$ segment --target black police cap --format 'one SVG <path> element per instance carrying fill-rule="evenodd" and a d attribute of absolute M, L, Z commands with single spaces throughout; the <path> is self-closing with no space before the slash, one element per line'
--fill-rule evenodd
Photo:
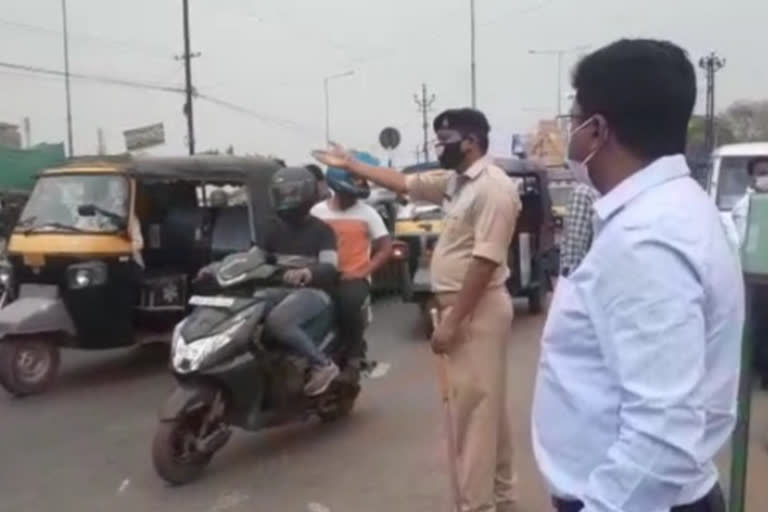
<path fill-rule="evenodd" d="M 490 126 L 486 117 L 481 111 L 469 108 L 462 108 L 460 109 L 452 109 L 446 110 L 440 114 L 434 119 L 433 128 L 436 131 L 446 129 L 450 129 L 457 130 L 464 133 L 474 133 L 480 135 L 487 135 L 490 130 Z"/>

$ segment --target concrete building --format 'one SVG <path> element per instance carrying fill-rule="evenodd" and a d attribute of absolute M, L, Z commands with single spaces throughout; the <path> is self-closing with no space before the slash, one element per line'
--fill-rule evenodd
<path fill-rule="evenodd" d="M 12 124 L 0 122 L 0 146 L 9 148 L 18 149 L 22 149 L 22 136 L 19 130 L 19 126 Z"/>

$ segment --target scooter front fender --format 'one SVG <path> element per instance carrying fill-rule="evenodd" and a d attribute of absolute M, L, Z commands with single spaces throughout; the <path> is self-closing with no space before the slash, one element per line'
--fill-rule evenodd
<path fill-rule="evenodd" d="M 160 421 L 166 422 L 176 420 L 198 408 L 208 406 L 215 401 L 217 392 L 213 387 L 200 383 L 184 382 L 186 383 L 179 383 L 160 409 L 159 416 Z"/>

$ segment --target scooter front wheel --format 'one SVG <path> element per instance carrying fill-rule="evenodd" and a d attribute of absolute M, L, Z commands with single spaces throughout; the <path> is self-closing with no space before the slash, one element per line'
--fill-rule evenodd
<path fill-rule="evenodd" d="M 171 421 L 164 421 L 159 424 L 153 441 L 152 452 L 153 464 L 158 475 L 171 485 L 182 485 L 198 479 L 205 468 L 209 463 L 213 455 L 214 451 L 199 451 L 198 443 L 199 422 L 187 417 L 181 417 Z"/>

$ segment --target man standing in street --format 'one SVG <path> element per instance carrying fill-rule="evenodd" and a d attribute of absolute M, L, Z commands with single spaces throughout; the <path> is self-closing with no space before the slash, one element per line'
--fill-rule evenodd
<path fill-rule="evenodd" d="M 507 512 L 514 510 L 516 496 L 511 434 L 506 403 L 506 356 L 513 314 L 512 303 L 505 285 L 508 275 L 507 256 L 521 204 L 517 187 L 511 179 L 486 156 L 490 127 L 484 114 L 471 108 L 444 111 L 434 120 L 439 160 L 444 170 L 406 176 L 395 170 L 376 167 L 357 161 L 339 147 L 314 153 L 326 165 L 342 168 L 400 194 L 408 194 L 412 200 L 427 201 L 443 206 L 446 213 L 444 229 L 435 247 L 431 265 L 432 286 L 441 311 L 441 320 L 433 335 L 432 348 L 437 354 L 446 354 L 451 377 L 460 492 L 463 500 L 462 512 L 486 511 Z"/>
<path fill-rule="evenodd" d="M 566 277 L 560 277 L 543 333 L 533 409 L 533 445 L 538 465 L 550 488 L 558 512 L 724 512 L 725 506 L 713 458 L 731 436 L 735 421 L 745 297 L 739 260 L 727 237 L 714 203 L 691 177 L 684 155 L 687 127 L 696 97 L 696 71 L 683 50 L 671 43 L 651 40 L 620 40 L 585 57 L 577 66 L 572 80 L 576 93 L 572 112 L 569 157 L 602 196 L 595 203 L 595 238 L 585 259 Z"/>
<path fill-rule="evenodd" d="M 387 263 L 392 253 L 392 240 L 382 218 L 376 209 L 362 201 L 370 195 L 370 189 L 365 181 L 342 169 L 332 168 L 327 169 L 326 181 L 330 189 L 334 192 L 333 196 L 314 206 L 311 213 L 331 226 L 336 234 L 338 246 L 339 264 L 341 279 L 336 288 L 335 299 L 340 330 L 343 338 L 351 346 L 350 357 L 351 362 L 359 367 L 366 358 L 366 349 L 364 335 L 366 320 L 362 310 L 370 292 L 370 280 L 377 270 Z"/>
<path fill-rule="evenodd" d="M 570 273 L 576 269 L 588 251 L 593 239 L 593 205 L 598 196 L 597 192 L 590 185 L 583 183 L 577 183 L 570 195 L 564 225 L 564 234 L 560 262 L 560 275 L 567 277 Z"/>

